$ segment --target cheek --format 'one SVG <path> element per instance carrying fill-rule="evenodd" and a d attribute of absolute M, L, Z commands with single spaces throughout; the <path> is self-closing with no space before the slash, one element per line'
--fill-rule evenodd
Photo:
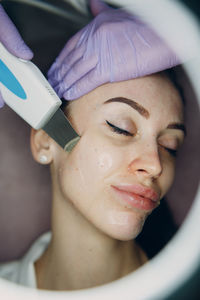
<path fill-rule="evenodd" d="M 175 158 L 171 157 L 166 157 L 168 158 L 164 158 L 162 164 L 163 162 L 163 171 L 162 175 L 159 180 L 159 184 L 162 192 L 161 197 L 162 198 L 168 191 L 172 185 L 174 180 L 175 172 Z"/>
<path fill-rule="evenodd" d="M 104 138 L 101 138 L 97 136 L 90 137 L 89 135 L 83 138 L 81 142 L 80 147 L 77 152 L 77 154 L 74 158 L 74 162 L 78 170 L 84 186 L 89 185 L 89 186 L 98 184 L 105 182 L 106 178 L 112 174 L 116 169 L 118 169 L 121 163 L 121 156 L 119 152 L 111 145 L 105 142 Z"/>
<path fill-rule="evenodd" d="M 114 165 L 114 159 L 110 152 L 109 152 L 105 149 L 96 149 L 96 156 L 95 156 L 97 163 L 97 167 L 99 171 L 99 174 L 106 174 L 110 169 L 111 171 Z"/>
<path fill-rule="evenodd" d="M 81 139 L 73 151 L 68 157 L 66 161 L 60 165 L 59 179 L 62 184 L 62 188 L 65 190 L 65 194 L 72 194 L 73 190 L 73 197 L 81 196 L 81 198 L 93 199 L 99 195 L 106 187 L 107 179 L 109 180 L 110 176 L 117 170 L 121 167 L 124 158 L 121 152 L 113 146 L 103 137 L 97 136 L 90 134 L 85 134 Z"/>

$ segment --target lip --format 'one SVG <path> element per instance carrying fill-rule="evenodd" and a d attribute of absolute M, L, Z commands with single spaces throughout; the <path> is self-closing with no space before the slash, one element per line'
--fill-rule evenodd
<path fill-rule="evenodd" d="M 154 189 L 147 187 L 142 186 L 144 185 L 136 184 L 130 184 L 132 185 L 127 184 L 124 184 L 120 185 L 110 185 L 121 198 L 122 200 L 126 202 L 133 207 L 136 208 L 149 211 L 155 209 L 159 204 L 159 195 Z"/>

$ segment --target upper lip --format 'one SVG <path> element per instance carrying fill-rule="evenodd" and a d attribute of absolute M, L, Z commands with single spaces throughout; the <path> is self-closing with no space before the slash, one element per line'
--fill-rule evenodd
<path fill-rule="evenodd" d="M 141 185 L 142 184 L 121 184 L 117 185 L 110 185 L 113 187 L 119 190 L 130 193 L 135 194 L 136 194 L 145 198 L 147 198 L 155 202 L 157 202 L 159 201 L 160 193 L 156 191 L 155 190 L 155 189 Z"/>

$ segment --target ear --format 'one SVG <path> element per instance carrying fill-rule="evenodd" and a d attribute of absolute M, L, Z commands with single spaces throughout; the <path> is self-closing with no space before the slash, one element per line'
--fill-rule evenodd
<path fill-rule="evenodd" d="M 51 139 L 46 133 L 46 132 L 41 129 L 39 130 L 31 129 L 30 144 L 33 156 L 36 161 L 42 164 L 49 164 L 51 163 L 53 158 L 51 149 L 50 144 L 51 146 Z"/>

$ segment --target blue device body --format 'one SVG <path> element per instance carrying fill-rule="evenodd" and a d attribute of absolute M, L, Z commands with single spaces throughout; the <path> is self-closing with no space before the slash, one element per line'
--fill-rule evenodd
<path fill-rule="evenodd" d="M 23 100 L 26 100 L 27 98 L 27 96 L 22 86 L 14 75 L 10 70 L 4 63 L 0 58 L 0 82 L 6 87 L 13 93 L 17 96 Z"/>

